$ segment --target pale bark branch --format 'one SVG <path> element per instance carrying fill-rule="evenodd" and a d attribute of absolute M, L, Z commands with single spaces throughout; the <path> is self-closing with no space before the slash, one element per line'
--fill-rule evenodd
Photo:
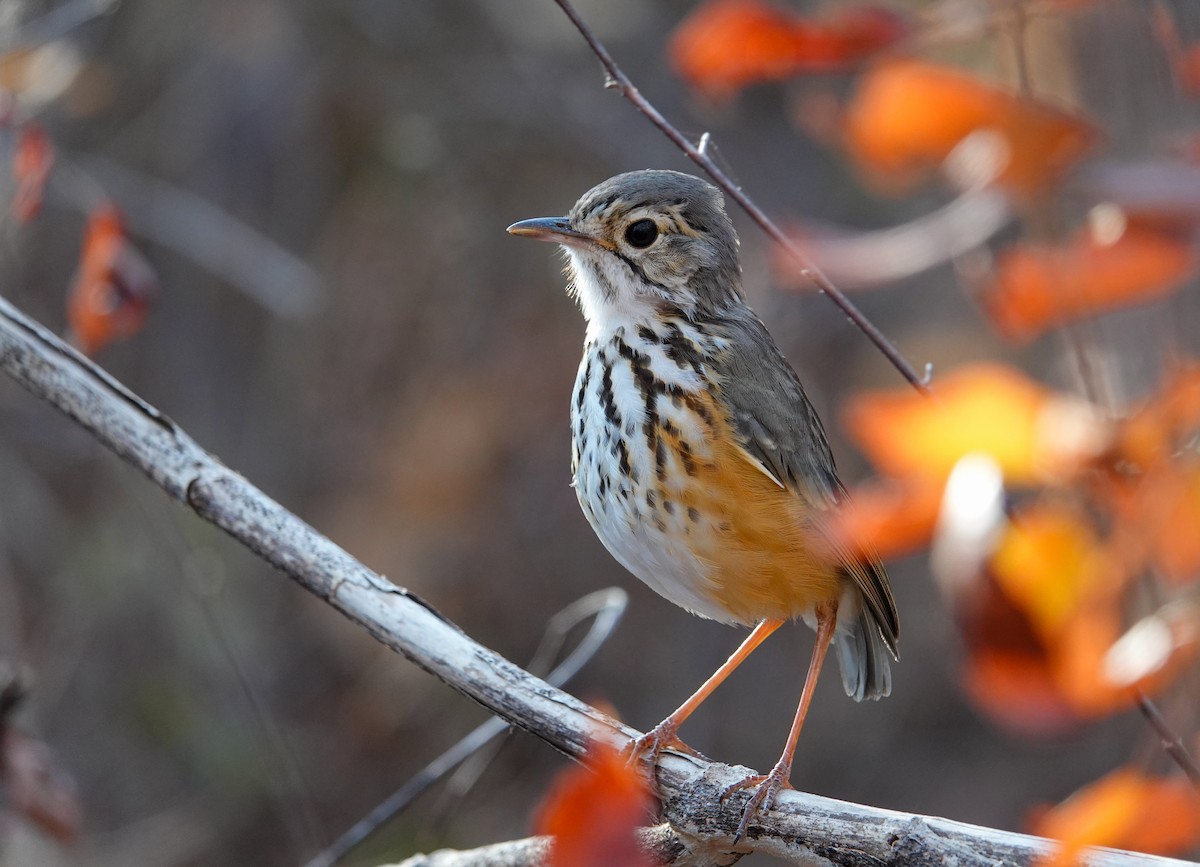
<path fill-rule="evenodd" d="M 532 837 L 485 846 L 470 850 L 441 850 L 426 854 L 415 855 L 397 864 L 380 867 L 545 867 L 551 843 L 548 837 Z M 741 854 L 713 852 L 686 844 L 666 823 L 639 830 L 639 842 L 642 849 L 663 867 L 729 867 L 741 858 Z"/>
<path fill-rule="evenodd" d="M 536 678 L 494 652 L 476 643 L 422 600 L 380 577 L 210 455 L 169 419 L 45 329 L 0 298 L 0 368 L 34 394 L 51 403 L 200 516 L 219 527 L 411 661 L 505 719 L 573 757 L 581 757 L 592 741 L 619 748 L 639 733 Z M 1026 864 L 1049 845 L 1037 838 L 945 820 L 862 806 L 787 790 L 763 821 L 753 823 L 739 848 L 732 841 L 748 792 L 740 792 L 723 802 L 720 795 L 747 774 L 749 769 L 715 763 L 705 758 L 667 752 L 656 769 L 665 818 L 685 845 L 699 852 L 762 851 L 800 864 L 818 860 L 841 865 L 926 864 L 989 867 L 999 864 Z M 1184 865 L 1179 861 L 1105 850 L 1092 857 L 1094 865 Z"/>

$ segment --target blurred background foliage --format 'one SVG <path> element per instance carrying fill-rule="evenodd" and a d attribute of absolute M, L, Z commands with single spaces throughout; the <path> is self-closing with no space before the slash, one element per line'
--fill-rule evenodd
<path fill-rule="evenodd" d="M 17 305 L 60 332 L 87 212 L 111 195 L 162 288 L 142 331 L 101 351 L 97 360 L 223 460 L 376 570 L 425 598 L 474 637 L 519 663 L 532 653 L 547 616 L 588 591 L 617 583 L 633 598 L 620 631 L 572 687 L 643 729 L 663 717 L 730 653 L 740 633 L 687 615 L 624 574 L 588 529 L 569 487 L 567 406 L 584 330 L 550 250 L 510 239 L 503 230 L 516 219 L 563 213 L 585 189 L 620 170 L 691 165 L 626 103 L 603 89 L 596 62 L 550 0 L 130 0 L 113 4 L 0 2 L 16 112 L 44 125 L 57 156 L 43 213 L 27 225 L 4 221 L 0 286 Z M 484 717 L 480 709 L 377 645 L 366 634 L 179 507 L 50 409 L 6 380 L 0 387 L 0 660 L 29 668 L 33 687 L 16 720 L 55 749 L 77 782 L 87 821 L 81 842 L 64 850 L 16 822 L 3 828 L 6 865 L 298 865 Z M 904 628 L 892 698 L 856 706 L 826 677 L 801 742 L 793 782 L 819 794 L 1006 828 L 1022 828 L 1031 805 L 1056 801 L 1124 759 L 1146 723 L 1127 714 L 1048 740 L 1022 740 L 983 721 L 962 696 L 954 626 L 921 554 L 890 565 Z M 868 229 L 902 223 L 946 201 L 936 190 L 892 201 L 868 193 L 840 156 L 796 132 L 805 84 L 760 85 L 721 103 L 697 99 L 669 69 L 664 45 L 692 4 L 670 0 L 580 0 L 579 7 L 642 89 L 690 135 L 710 130 L 732 173 L 769 213 Z M 1172 90 L 1139 4 L 1112 0 L 1051 21 L 1030 37 L 1030 70 L 1057 97 L 1101 119 L 1112 151 L 1137 154 L 1196 115 Z M 801 374 L 828 424 L 844 477 L 861 480 L 867 470 L 837 424 L 837 408 L 859 388 L 899 386 L 897 374 L 823 297 L 777 291 L 765 238 L 737 212 L 749 297 Z M 911 360 L 943 370 L 983 357 L 1015 361 L 1062 389 L 1075 387 L 1073 362 L 1057 337 L 1016 349 L 1000 341 L 945 265 L 857 299 Z M 424 798 L 352 863 L 519 837 L 561 757 L 524 735 L 513 735 L 470 792 Z M 686 727 L 686 741 L 715 759 L 765 768 L 777 757 L 803 676 L 811 634 L 793 627 L 766 644 Z M 1124 313 L 1103 334 L 1130 396 L 1153 380 L 1164 317 L 1196 323 L 1194 292 L 1161 308 Z M 957 61 L 1002 73 L 1013 68 L 1009 44 L 984 38 L 949 50 Z M 65 9 L 85 20 L 39 42 L 37 64 L 20 48 Z M 16 147 L 11 123 L 0 142 Z"/>

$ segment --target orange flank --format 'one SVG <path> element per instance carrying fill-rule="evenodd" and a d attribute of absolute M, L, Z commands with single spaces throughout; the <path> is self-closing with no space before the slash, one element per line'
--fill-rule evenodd
<path fill-rule="evenodd" d="M 813 609 L 818 604 L 838 597 L 840 578 L 833 552 L 822 542 L 814 527 L 814 508 L 795 492 L 782 486 L 767 470 L 735 444 L 737 438 L 713 407 L 714 428 L 708 438 L 713 451 L 710 457 L 681 455 L 679 437 L 664 433 L 670 459 L 691 465 L 694 476 L 683 470 L 665 474 L 676 483 L 665 482 L 661 494 L 664 501 L 674 501 L 688 515 L 698 516 L 686 538 L 691 553 L 709 568 L 705 590 L 735 621 L 749 626 L 764 619 L 789 620 Z"/>
<path fill-rule="evenodd" d="M 859 165 L 882 185 L 902 193 L 937 170 L 956 147 L 973 133 L 987 132 L 996 135 L 994 174 L 997 182 L 1026 200 L 1042 193 L 1096 143 L 1098 135 L 1090 124 L 1064 111 L 1017 96 L 957 69 L 907 59 L 883 62 L 864 75 L 844 115 L 844 135 L 847 148 Z"/>

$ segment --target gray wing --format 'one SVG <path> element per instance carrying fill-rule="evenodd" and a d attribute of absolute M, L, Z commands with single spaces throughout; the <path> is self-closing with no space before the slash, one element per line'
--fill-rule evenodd
<path fill-rule="evenodd" d="M 823 427 L 797 376 L 758 318 L 746 307 L 744 314 L 725 320 L 730 345 L 715 360 L 723 379 L 723 392 L 731 408 L 731 420 L 749 457 L 777 483 L 811 502 L 817 515 L 823 510 L 846 501 L 846 491 L 839 480 Z M 861 592 L 868 612 L 891 654 L 895 656 L 899 631 L 896 607 L 884 569 L 873 551 L 839 551 L 845 570 Z"/>

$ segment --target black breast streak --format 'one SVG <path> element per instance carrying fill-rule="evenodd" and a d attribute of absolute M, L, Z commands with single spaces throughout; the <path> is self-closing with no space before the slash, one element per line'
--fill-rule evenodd
<path fill-rule="evenodd" d="M 618 458 L 619 468 L 623 476 L 627 478 L 632 477 L 628 448 L 623 438 L 617 437 L 614 441 L 612 446 L 613 456 Z"/>
<path fill-rule="evenodd" d="M 586 396 L 587 389 L 590 381 L 592 366 L 590 359 L 589 363 L 585 366 L 576 395 L 576 407 L 577 411 L 582 409 Z"/>
<path fill-rule="evenodd" d="M 666 446 L 659 434 L 660 419 L 657 408 L 657 395 L 668 392 L 667 385 L 656 377 L 650 368 L 650 357 L 631 347 L 619 338 L 616 342 L 617 351 L 630 365 L 634 380 L 643 398 L 645 406 L 645 416 L 643 424 L 643 433 L 646 439 L 647 448 L 654 452 L 657 478 L 662 482 L 666 477 Z"/>
<path fill-rule="evenodd" d="M 663 438 L 656 438 L 655 445 L 655 453 L 656 475 L 660 482 L 666 482 L 666 450 Z"/>
<path fill-rule="evenodd" d="M 679 443 L 679 453 L 682 465 L 688 476 L 696 476 L 696 466 L 695 461 L 692 455 L 690 444 L 681 440 Z"/>
<path fill-rule="evenodd" d="M 608 361 L 607 356 L 601 353 L 600 359 L 603 369 L 603 374 L 601 378 L 600 401 L 610 427 L 621 428 L 621 415 L 615 403 L 612 381 L 612 366 Z"/>
<path fill-rule="evenodd" d="M 678 365 L 681 369 L 689 367 L 697 374 L 703 375 L 703 365 L 705 360 L 705 355 L 694 342 L 687 338 L 677 324 L 672 322 L 668 327 L 668 331 L 660 340 L 666 348 L 666 355 Z"/>

